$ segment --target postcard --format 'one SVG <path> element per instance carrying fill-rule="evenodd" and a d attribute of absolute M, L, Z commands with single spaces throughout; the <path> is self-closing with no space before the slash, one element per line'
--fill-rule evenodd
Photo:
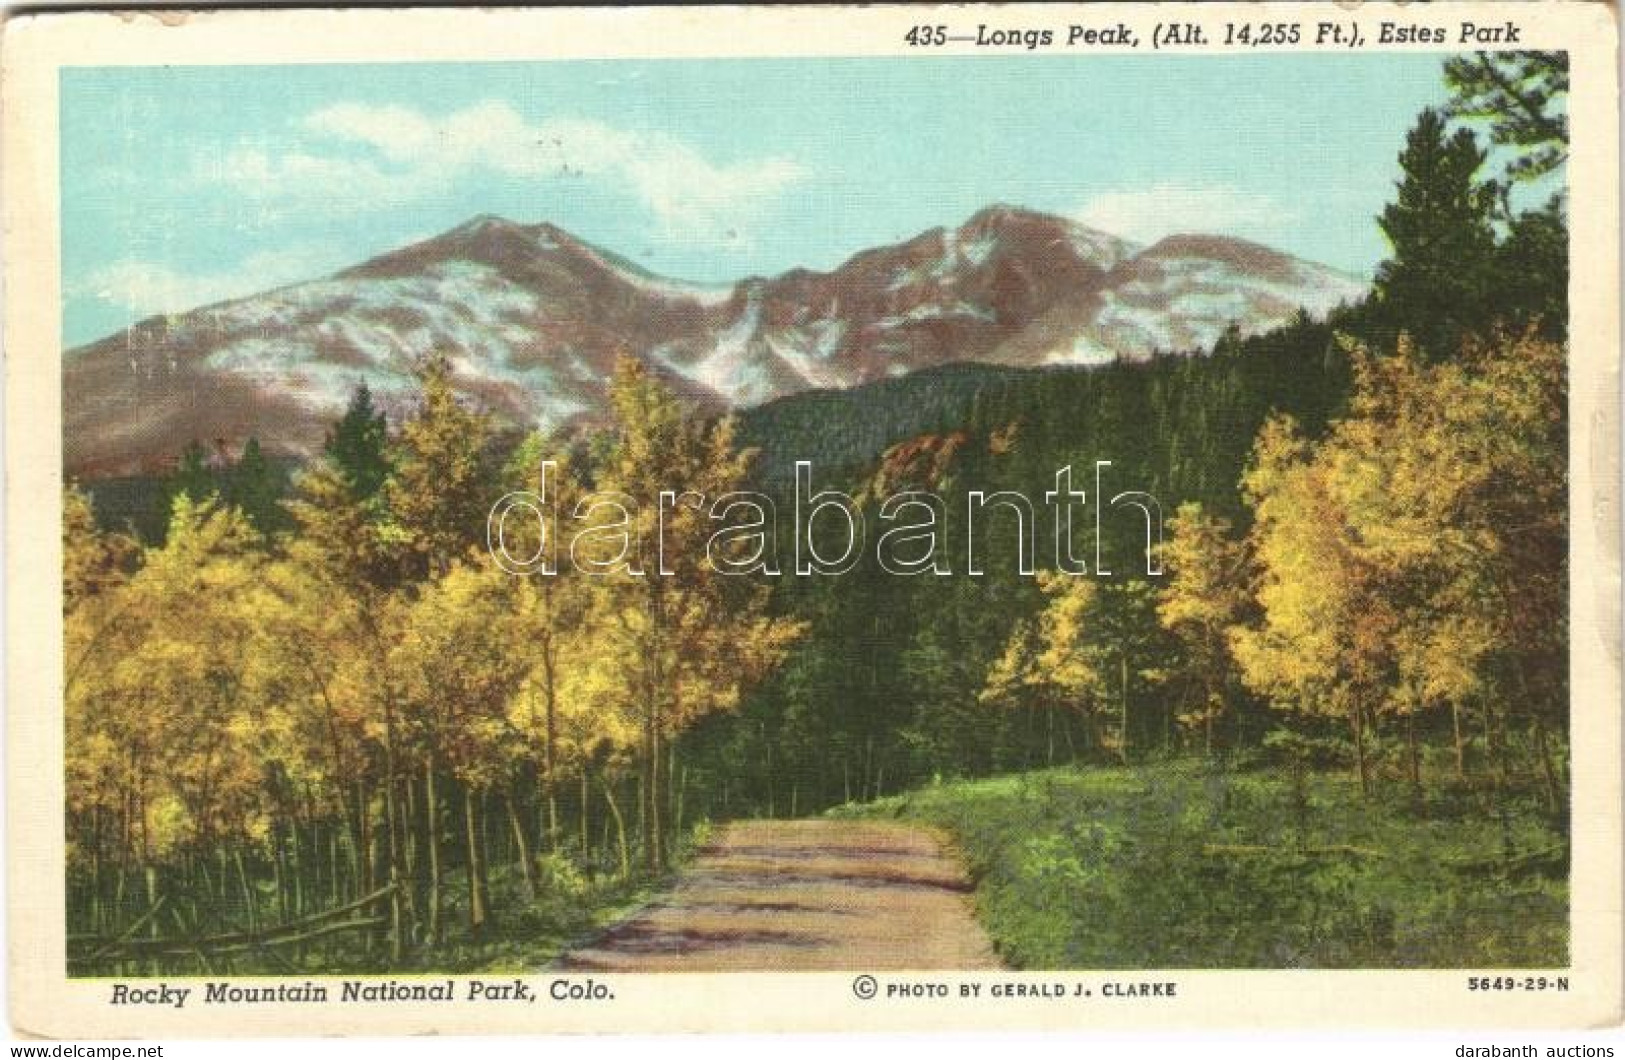
<path fill-rule="evenodd" d="M 9 1015 L 18 1034 L 65 1037 L 777 1030 L 1314 1027 L 1615 1027 L 1622 1013 L 1618 105 L 1616 10 L 1598 2 L 70 11 L 13 16 L 3 32 Z"/>

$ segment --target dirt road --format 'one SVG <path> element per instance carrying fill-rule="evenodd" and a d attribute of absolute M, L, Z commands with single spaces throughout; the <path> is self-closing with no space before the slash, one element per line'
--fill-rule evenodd
<path fill-rule="evenodd" d="M 555 966 L 568 969 L 618 971 L 672 971 L 970 969 L 1000 966 L 987 937 L 971 915 L 970 886 L 961 867 L 927 829 L 894 822 L 797 820 L 740 822 L 724 826 L 670 890 L 593 941 L 564 955 Z"/>

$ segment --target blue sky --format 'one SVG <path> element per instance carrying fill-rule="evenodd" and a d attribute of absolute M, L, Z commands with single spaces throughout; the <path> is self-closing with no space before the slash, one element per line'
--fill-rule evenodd
<path fill-rule="evenodd" d="M 1443 101 L 1440 54 L 995 57 L 562 62 L 505 64 L 82 68 L 61 75 L 64 330 L 71 346 L 141 318 L 320 275 L 488 212 L 523 222 L 550 221 L 662 274 L 715 283 L 802 266 L 828 269 L 858 250 L 963 219 L 993 201 L 1055 212 L 1139 241 L 1182 230 L 1235 234 L 1362 275 L 1386 250 L 1373 218 L 1390 196 L 1405 132 L 1420 107 Z"/>

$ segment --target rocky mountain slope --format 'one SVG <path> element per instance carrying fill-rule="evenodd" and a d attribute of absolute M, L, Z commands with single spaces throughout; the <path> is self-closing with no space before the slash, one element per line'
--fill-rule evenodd
<path fill-rule="evenodd" d="M 1218 236 L 1176 236 L 1144 248 L 1055 216 L 993 206 L 956 228 L 933 229 L 900 244 L 862 251 L 829 273 L 801 269 L 709 288 L 662 278 L 549 224 L 523 225 L 487 216 L 328 277 L 135 325 L 64 355 L 64 457 L 69 473 L 85 477 L 159 472 L 193 439 L 232 451 L 252 434 L 272 455 L 309 455 L 360 380 L 398 411 L 412 390 L 411 365 L 433 350 L 450 355 L 462 391 L 514 424 L 555 428 L 599 419 L 614 360 L 624 354 L 642 358 L 686 399 L 705 408 L 744 407 L 813 388 L 844 388 L 955 361 L 1020 366 L 1092 363 L 1207 347 L 1232 322 L 1248 334 L 1280 325 L 1301 307 L 1316 315 L 1364 293 L 1354 278 L 1248 242 Z"/>

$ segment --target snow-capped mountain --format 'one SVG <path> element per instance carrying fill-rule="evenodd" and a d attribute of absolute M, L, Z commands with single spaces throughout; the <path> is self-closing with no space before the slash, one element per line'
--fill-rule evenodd
<path fill-rule="evenodd" d="M 526 226 L 487 216 L 331 276 L 135 325 L 64 356 L 64 443 L 68 472 L 86 476 L 160 471 L 192 439 L 236 449 L 251 434 L 271 453 L 299 456 L 314 452 L 356 385 L 364 380 L 386 404 L 404 402 L 412 389 L 411 366 L 431 350 L 450 355 L 462 391 L 514 424 L 551 428 L 600 419 L 613 362 L 624 353 L 641 358 L 686 399 L 708 408 L 748 406 L 807 389 L 847 387 L 957 360 L 1022 365 L 1093 362 L 1208 346 L 1232 322 L 1250 334 L 1285 322 L 1300 307 L 1318 315 L 1364 291 L 1352 277 L 1241 240 L 1178 235 L 1146 249 L 1055 216 L 993 206 L 953 229 L 933 229 L 900 244 L 863 251 L 828 273 L 802 269 L 714 288 L 668 280 L 547 224 Z"/>

